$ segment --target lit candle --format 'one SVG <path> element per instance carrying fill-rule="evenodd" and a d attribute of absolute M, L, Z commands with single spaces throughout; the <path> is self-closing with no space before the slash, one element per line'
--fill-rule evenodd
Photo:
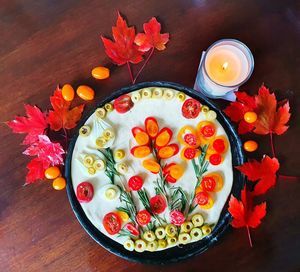
<path fill-rule="evenodd" d="M 203 55 L 197 77 L 195 86 L 198 84 L 202 92 L 206 95 L 213 98 L 220 98 L 230 92 L 237 91 L 240 85 L 244 83 L 251 76 L 254 66 L 254 61 L 250 50 L 246 45 L 236 40 L 230 39 L 225 39 L 216 42 L 212 45 L 209 48 Z"/>

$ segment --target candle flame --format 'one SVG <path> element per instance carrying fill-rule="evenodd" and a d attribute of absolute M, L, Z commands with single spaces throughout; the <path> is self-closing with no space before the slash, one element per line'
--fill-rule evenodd
<path fill-rule="evenodd" d="M 225 70 L 228 68 L 229 64 L 230 63 L 226 62 L 222 65 L 222 69 Z"/>

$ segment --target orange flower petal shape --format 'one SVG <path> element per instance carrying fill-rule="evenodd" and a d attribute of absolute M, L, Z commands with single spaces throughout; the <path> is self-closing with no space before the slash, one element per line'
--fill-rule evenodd
<path fill-rule="evenodd" d="M 181 165 L 177 164 L 173 165 L 170 168 L 170 174 L 173 178 L 177 180 L 182 177 L 182 176 L 184 173 L 184 169 Z"/>
<path fill-rule="evenodd" d="M 149 117 L 145 119 L 145 127 L 146 131 L 148 134 L 152 139 L 156 137 L 159 131 L 159 128 L 157 120 L 153 117 Z"/>
<path fill-rule="evenodd" d="M 139 145 L 146 145 L 148 144 L 150 139 L 149 138 L 148 134 L 145 132 L 141 131 L 141 132 L 136 133 L 134 137 L 136 141 Z"/>
<path fill-rule="evenodd" d="M 165 146 L 169 143 L 171 139 L 173 134 L 171 130 L 168 128 L 164 128 L 162 129 L 161 129 L 156 138 L 155 142 L 156 146 L 160 148 L 161 147 Z"/>
<path fill-rule="evenodd" d="M 204 205 L 199 205 L 200 208 L 205 209 L 209 209 L 213 207 L 214 203 L 214 201 L 210 195 L 208 198 L 208 203 Z"/>
<path fill-rule="evenodd" d="M 144 168 L 148 170 L 153 173 L 157 174 L 159 172 L 160 168 L 160 166 L 155 160 L 151 159 L 148 159 L 144 160 L 142 164 Z"/>
<path fill-rule="evenodd" d="M 214 123 L 207 121 L 202 121 L 198 123 L 197 127 L 197 131 L 200 137 L 209 138 L 213 137 L 214 136 L 216 132 L 216 128 L 214 124 Z"/>
<path fill-rule="evenodd" d="M 179 150 L 179 148 L 177 144 L 172 144 L 165 146 L 159 149 L 158 152 L 158 156 L 162 159 L 166 159 L 171 157 L 177 154 Z"/>
<path fill-rule="evenodd" d="M 189 147 L 193 147 L 195 148 L 199 146 L 200 144 L 200 139 L 197 134 L 196 129 L 191 126 L 187 125 L 183 127 L 182 127 L 179 132 L 177 137 L 179 142 L 184 145 Z"/>
<path fill-rule="evenodd" d="M 147 156 L 151 153 L 151 150 L 149 146 L 135 146 L 137 147 L 133 147 L 130 151 L 133 156 L 137 158 L 143 158 Z"/>

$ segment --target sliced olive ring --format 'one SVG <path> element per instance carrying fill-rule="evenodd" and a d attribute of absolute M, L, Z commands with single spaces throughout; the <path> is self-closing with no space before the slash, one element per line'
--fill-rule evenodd
<path fill-rule="evenodd" d="M 163 94 L 163 98 L 167 100 L 170 100 L 174 98 L 174 91 L 170 90 L 171 89 L 168 89 L 164 90 Z"/>
<path fill-rule="evenodd" d="M 167 246 L 167 241 L 163 239 L 159 239 L 158 242 L 158 247 L 161 248 L 166 248 Z"/>
<path fill-rule="evenodd" d="M 187 233 L 180 233 L 178 237 L 178 242 L 181 244 L 186 244 L 190 242 L 191 240 L 191 236 Z"/>
<path fill-rule="evenodd" d="M 167 235 L 171 237 L 175 237 L 177 233 L 177 228 L 176 226 L 172 224 L 168 224 L 165 228 L 166 232 Z"/>
<path fill-rule="evenodd" d="M 97 172 L 96 171 L 94 167 L 89 167 L 88 170 L 88 174 L 93 175 Z"/>
<path fill-rule="evenodd" d="M 106 114 L 106 112 L 105 108 L 98 108 L 95 110 L 95 114 L 97 118 L 101 119 L 105 118 Z"/>
<path fill-rule="evenodd" d="M 128 171 L 128 165 L 125 163 L 117 163 L 115 167 L 117 171 L 121 174 L 126 174 Z"/>
<path fill-rule="evenodd" d="M 167 237 L 167 241 L 168 245 L 171 245 L 169 246 L 174 245 L 177 243 L 177 238 L 175 237 Z"/>
<path fill-rule="evenodd" d="M 203 233 L 202 233 L 201 229 L 196 227 L 197 228 L 193 228 L 190 233 L 191 239 L 195 241 L 199 240 L 203 237 Z"/>
<path fill-rule="evenodd" d="M 182 102 L 185 100 L 186 96 L 183 92 L 178 92 L 176 95 L 177 99 Z"/>
<path fill-rule="evenodd" d="M 205 105 L 204 104 L 201 108 L 201 110 L 203 113 L 207 113 L 209 111 L 209 107 Z"/>
<path fill-rule="evenodd" d="M 98 137 L 95 142 L 97 147 L 102 148 L 104 148 L 107 143 L 107 141 L 104 137 L 100 136 L 102 137 Z"/>
<path fill-rule="evenodd" d="M 156 238 L 156 237 L 153 231 L 147 230 L 149 231 L 144 232 L 143 237 L 146 241 L 151 242 L 155 240 Z"/>
<path fill-rule="evenodd" d="M 195 227 L 199 227 L 203 225 L 204 221 L 203 216 L 200 214 L 196 214 L 192 216 L 192 222 Z"/>
<path fill-rule="evenodd" d="M 211 110 L 209 110 L 205 115 L 205 116 L 208 121 L 212 121 L 216 119 L 217 117 L 217 115 L 215 111 Z"/>
<path fill-rule="evenodd" d="M 148 242 L 147 245 L 147 250 L 151 252 L 153 252 L 157 250 L 158 246 L 158 243 L 155 239 L 154 241 Z"/>
<path fill-rule="evenodd" d="M 137 239 L 135 242 L 135 251 L 140 252 L 141 252 L 145 251 L 146 247 L 146 243 L 145 241 L 141 239 Z"/>
<path fill-rule="evenodd" d="M 155 234 L 158 239 L 164 239 L 166 235 L 166 231 L 163 227 L 159 227 L 155 230 Z"/>
<path fill-rule="evenodd" d="M 103 132 L 103 136 L 105 140 L 109 141 L 109 140 L 114 138 L 115 136 L 115 134 L 113 130 L 108 128 L 109 129 L 105 129 Z"/>
<path fill-rule="evenodd" d="M 140 101 L 141 97 L 141 95 L 139 91 L 135 91 L 137 92 L 133 92 L 131 95 L 131 99 L 133 103 L 138 103 L 136 102 Z"/>
<path fill-rule="evenodd" d="M 163 90 L 159 88 L 154 88 L 152 92 L 152 98 L 161 98 L 163 95 Z"/>
<path fill-rule="evenodd" d="M 149 89 L 143 89 L 142 92 L 142 98 L 151 98 L 152 96 L 152 91 Z"/>
<path fill-rule="evenodd" d="M 106 169 L 106 165 L 104 161 L 102 159 L 98 159 L 94 161 L 93 166 L 95 169 L 95 170 L 100 171 L 104 170 Z"/>
<path fill-rule="evenodd" d="M 206 224 L 201 227 L 201 228 L 203 235 L 207 236 L 208 235 L 210 234 L 212 230 L 210 226 Z"/>
<path fill-rule="evenodd" d="M 83 160 L 83 165 L 86 167 L 92 167 L 95 160 L 94 161 L 94 156 L 92 155 L 85 155 L 85 156 Z"/>
<path fill-rule="evenodd" d="M 90 134 L 91 130 L 90 126 L 86 125 L 82 126 L 79 130 L 79 135 L 82 135 L 80 136 L 86 137 Z"/>
<path fill-rule="evenodd" d="M 115 160 L 122 160 L 125 156 L 125 151 L 121 149 L 119 149 L 114 152 L 114 156 Z"/>
<path fill-rule="evenodd" d="M 127 239 L 129 240 L 125 241 L 124 246 L 124 248 L 130 251 L 133 251 L 135 249 L 135 245 L 133 241 L 131 239 Z"/>
<path fill-rule="evenodd" d="M 110 103 L 108 103 L 104 105 L 105 110 L 108 112 L 112 112 L 113 110 L 114 109 L 112 104 Z"/>
<path fill-rule="evenodd" d="M 188 221 L 186 222 L 184 222 L 181 226 L 181 232 L 185 232 L 187 233 L 191 231 L 193 227 L 194 227 L 192 222 Z"/>

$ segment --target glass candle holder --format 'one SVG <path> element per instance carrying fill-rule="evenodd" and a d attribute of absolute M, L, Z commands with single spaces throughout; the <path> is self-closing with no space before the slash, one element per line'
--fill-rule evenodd
<path fill-rule="evenodd" d="M 223 98 L 230 93 L 237 91 L 239 87 L 248 80 L 252 73 L 254 68 L 254 58 L 249 48 L 243 43 L 234 39 L 222 39 L 212 44 L 202 56 L 199 67 L 195 84 L 196 89 L 200 90 L 205 95 L 211 98 Z"/>

